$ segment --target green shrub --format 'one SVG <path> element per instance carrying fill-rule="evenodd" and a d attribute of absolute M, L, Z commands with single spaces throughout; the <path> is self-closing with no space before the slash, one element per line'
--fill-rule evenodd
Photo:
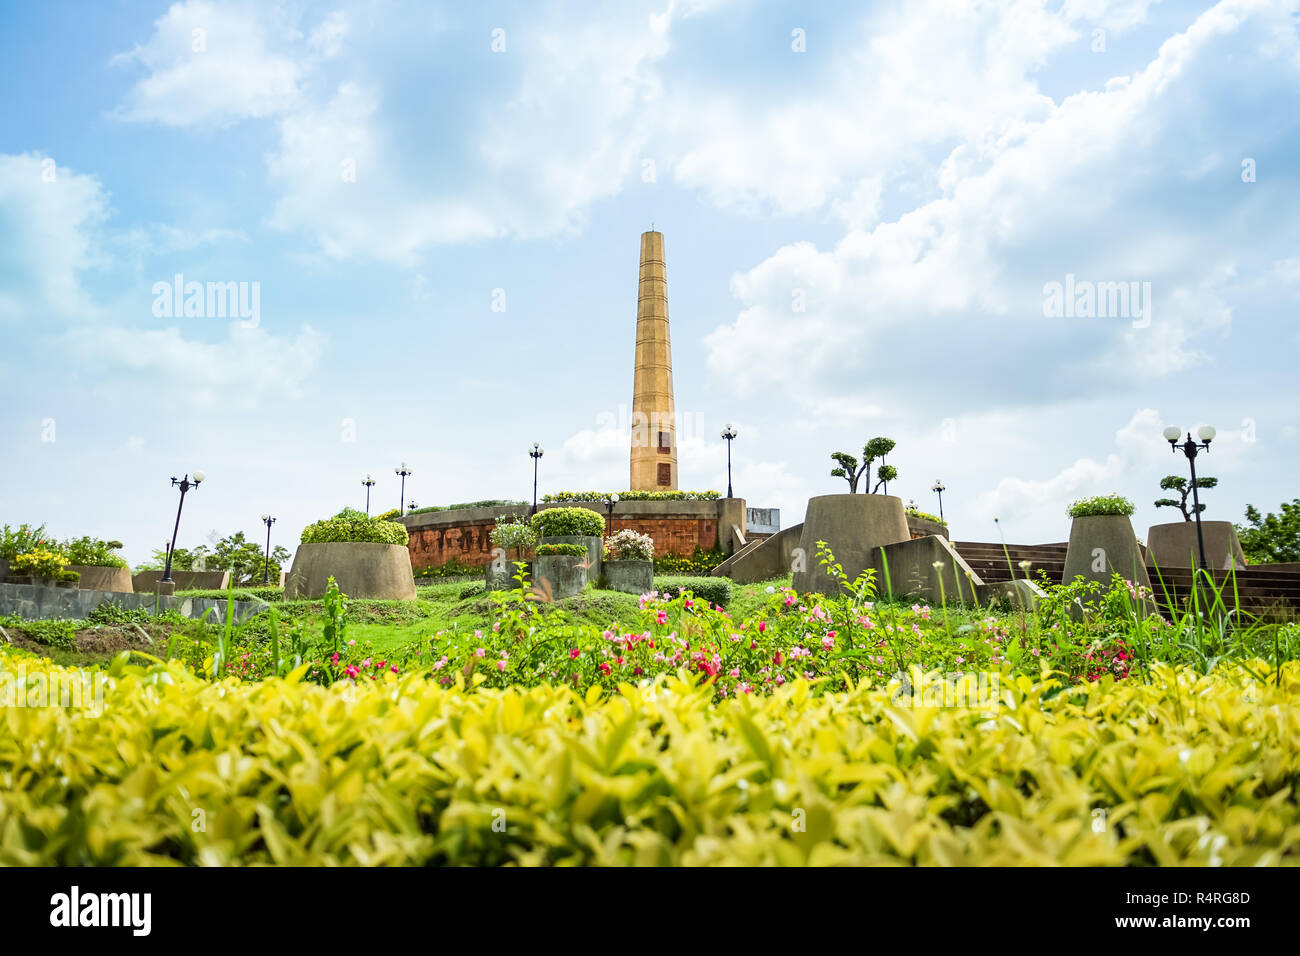
<path fill-rule="evenodd" d="M 80 572 L 70 570 L 65 568 L 56 575 L 56 580 L 66 582 L 79 582 L 81 578 Z"/>
<path fill-rule="evenodd" d="M 105 602 L 92 609 L 86 617 L 87 624 L 115 626 L 134 624 L 142 624 L 151 620 L 151 616 L 147 608 L 128 608 L 109 602 Z"/>
<path fill-rule="evenodd" d="M 486 584 L 483 582 L 478 582 L 462 588 L 458 594 L 458 598 L 462 600 L 483 596 L 487 594 Z"/>
<path fill-rule="evenodd" d="M 401 523 L 379 520 L 354 509 L 345 508 L 335 516 L 307 526 L 302 533 L 301 540 L 302 544 L 342 542 L 372 542 L 406 546 L 409 539 L 407 529 Z"/>
<path fill-rule="evenodd" d="M 1135 506 L 1130 500 L 1116 493 L 1108 495 L 1101 495 L 1078 499 L 1069 506 L 1066 513 L 1071 518 L 1090 516 L 1123 516 L 1128 517 L 1135 513 Z"/>
<path fill-rule="evenodd" d="M 442 565 L 432 566 L 417 569 L 412 573 L 417 580 L 444 578 L 464 577 L 482 574 L 483 568 L 462 563 L 459 559 L 453 558 Z"/>
<path fill-rule="evenodd" d="M 75 539 L 70 539 L 61 545 L 67 556 L 67 564 L 79 566 L 110 567 L 122 568 L 127 567 L 127 561 L 114 552 L 123 545 L 117 541 L 106 541 L 85 536 Z"/>
<path fill-rule="evenodd" d="M 237 601 L 251 601 L 258 600 L 268 602 L 280 602 L 284 600 L 284 591 L 282 587 L 261 587 L 235 588 L 230 590 L 220 589 L 189 589 L 176 591 L 176 597 L 181 598 L 219 600 L 224 600 L 230 597 Z"/>
<path fill-rule="evenodd" d="M 560 507 L 541 510 L 531 517 L 531 526 L 541 537 L 556 536 L 604 536 L 605 522 L 601 515 L 587 508 L 575 507 Z"/>
<path fill-rule="evenodd" d="M 490 536 L 491 544 L 508 552 L 513 551 L 516 558 L 522 558 L 523 553 L 536 545 L 539 534 L 524 516 L 517 516 L 508 519 L 504 516 L 499 516 Z"/>
<path fill-rule="evenodd" d="M 412 509 L 407 511 L 407 515 L 469 509 L 485 507 L 516 506 L 529 504 L 525 501 L 506 499 L 487 499 L 485 500 L 452 504 L 444 506 L 429 506 Z"/>
<path fill-rule="evenodd" d="M 39 620 L 35 621 L 24 621 L 20 626 L 30 640 L 49 647 L 70 650 L 76 649 L 75 635 L 76 623 L 68 620 Z"/>
<path fill-rule="evenodd" d="M 621 501 L 658 501 L 681 500 L 715 500 L 721 497 L 719 492 L 710 490 L 704 491 L 660 490 L 631 490 L 617 492 Z M 607 501 L 614 492 L 561 492 L 543 495 L 542 501 L 549 503 L 554 503 L 582 501 L 601 502 Z"/>
<path fill-rule="evenodd" d="M 45 535 L 44 525 L 33 527 L 25 523 L 13 529 L 6 523 L 0 531 L 0 559 L 11 560 L 20 555 L 31 551 L 42 545 L 53 547 L 57 544 Z"/>
<path fill-rule="evenodd" d="M 684 556 L 673 554 L 665 554 L 654 559 L 654 570 L 657 575 L 676 575 L 703 576 L 726 560 L 728 556 L 721 548 L 704 549 L 697 546 L 692 555 Z"/>
<path fill-rule="evenodd" d="M 571 556 L 578 557 L 587 555 L 587 550 L 583 545 L 563 543 L 564 544 L 542 544 L 537 546 L 536 553 L 537 557 L 548 556 Z"/>
<path fill-rule="evenodd" d="M 719 577 L 665 576 L 654 578 L 655 588 L 667 597 L 676 597 L 689 590 L 698 598 L 719 606 L 725 607 L 730 601 L 732 594 L 732 582 L 727 578 Z"/>
<path fill-rule="evenodd" d="M 925 512 L 913 507 L 905 509 L 908 516 L 932 522 L 946 527 L 948 523 L 942 518 L 930 513 Z"/>

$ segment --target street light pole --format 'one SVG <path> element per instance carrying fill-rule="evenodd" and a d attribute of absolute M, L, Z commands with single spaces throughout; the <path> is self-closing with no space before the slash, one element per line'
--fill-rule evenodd
<path fill-rule="evenodd" d="M 267 528 L 266 553 L 264 568 L 264 576 L 263 585 L 269 585 L 269 566 L 270 544 L 271 526 L 277 519 L 267 514 L 262 514 L 261 519 Z"/>
<path fill-rule="evenodd" d="M 172 583 L 171 577 L 172 561 L 176 543 L 185 494 L 190 490 L 197 487 L 206 477 L 205 472 L 195 469 L 192 482 L 189 475 L 185 475 L 182 479 L 178 480 L 172 477 L 171 484 L 180 488 L 180 499 L 173 534 L 167 556 L 162 582 Z"/>
<path fill-rule="evenodd" d="M 395 468 L 395 473 L 401 477 L 401 491 L 399 495 L 399 515 L 405 514 L 404 507 L 404 499 L 405 501 L 404 487 L 406 478 L 413 473 L 409 468 L 406 462 L 402 461 L 398 468 Z"/>
<path fill-rule="evenodd" d="M 1179 438 L 1182 432 L 1178 426 L 1170 426 L 1164 430 L 1163 435 L 1169 442 L 1175 455 L 1181 448 L 1188 460 L 1190 467 L 1200 566 L 1200 570 L 1208 575 L 1201 520 L 1201 507 L 1199 503 L 1195 465 L 1195 460 L 1200 450 L 1209 451 L 1210 444 L 1216 435 L 1216 430 L 1211 426 L 1205 425 L 1198 428 L 1197 435 L 1201 442 L 1194 441 L 1189 431 L 1185 441 L 1179 444 Z"/>
<path fill-rule="evenodd" d="M 939 516 L 942 522 L 943 518 L 942 493 L 946 488 L 941 481 L 937 479 L 931 490 L 935 491 L 938 495 L 939 505 Z"/>
<path fill-rule="evenodd" d="M 376 482 L 370 474 L 366 474 L 361 483 L 366 487 L 366 514 L 369 515 L 370 505 L 370 494 L 371 488 Z"/>
<path fill-rule="evenodd" d="M 727 441 L 727 471 L 728 475 L 727 494 L 727 498 L 733 498 L 731 455 L 731 443 L 733 439 L 737 437 L 737 431 L 731 423 L 727 423 L 719 436 Z"/>
<path fill-rule="evenodd" d="M 529 456 L 534 460 L 534 478 L 533 499 L 532 508 L 530 514 L 535 514 L 537 509 L 538 469 L 539 459 L 544 455 L 544 450 L 539 443 L 534 442 L 528 451 Z"/>
<path fill-rule="evenodd" d="M 617 493 L 613 493 L 607 498 L 606 503 L 608 515 L 607 528 L 607 537 L 613 534 L 612 520 L 614 508 L 619 502 L 620 498 Z"/>

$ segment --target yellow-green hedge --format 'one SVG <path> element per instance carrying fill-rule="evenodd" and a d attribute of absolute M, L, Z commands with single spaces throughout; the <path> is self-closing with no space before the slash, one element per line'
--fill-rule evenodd
<path fill-rule="evenodd" d="M 603 698 L 554 687 L 466 693 L 413 676 L 372 685 L 322 687 L 285 681 L 204 683 L 174 665 L 130 669 L 118 663 L 100 717 L 61 708 L 0 707 L 0 864 L 323 864 L 494 863 L 615 864 L 1267 864 L 1300 862 L 1300 824 L 1294 787 L 1300 775 L 1300 666 L 1288 664 L 1280 685 L 1255 683 L 1239 671 L 1158 671 L 1154 683 L 1096 684 L 1045 699 L 1053 684 L 1003 676 L 996 719 L 962 708 L 900 708 L 885 691 L 864 689 L 814 698 L 800 681 L 768 697 L 712 702 L 713 693 L 677 677 Z M 49 662 L 26 661 L 29 685 L 33 669 L 58 672 Z M 0 666 L 13 673 L 19 661 L 0 652 Z"/>

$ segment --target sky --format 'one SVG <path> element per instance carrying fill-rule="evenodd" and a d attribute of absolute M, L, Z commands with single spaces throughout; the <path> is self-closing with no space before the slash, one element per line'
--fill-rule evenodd
<path fill-rule="evenodd" d="M 1157 3 L 1146 0 L 836 3 L 657 0 L 648 3 L 106 2 L 4 3 L 0 16 L 0 523 L 44 523 L 54 535 L 116 538 L 136 563 L 169 540 L 179 495 L 169 480 L 201 468 L 208 477 L 186 500 L 178 544 L 188 547 L 237 531 L 262 541 L 261 514 L 275 514 L 274 542 L 293 548 L 304 525 L 364 501 L 363 474 L 373 473 L 375 510 L 399 505 L 398 463 L 410 463 L 407 493 L 419 506 L 532 495 L 531 442 L 541 441 L 540 491 L 626 489 L 640 233 L 652 227 L 665 234 L 682 489 L 726 489 L 725 423 L 732 422 L 735 494 L 798 523 L 810 496 L 847 491 L 829 456 L 882 434 L 896 440 L 889 492 L 936 513 L 935 479 L 955 540 L 1065 541 L 1071 500 L 1115 491 L 1136 501 L 1135 529 L 1178 517 L 1153 507 L 1163 475 L 1187 473 L 1160 434 L 1168 424 L 1219 429 L 1200 471 L 1220 479 L 1204 497 L 1207 518 L 1240 521 L 1247 502 L 1271 511 L 1297 495 L 1300 220 L 1300 2 Z"/>

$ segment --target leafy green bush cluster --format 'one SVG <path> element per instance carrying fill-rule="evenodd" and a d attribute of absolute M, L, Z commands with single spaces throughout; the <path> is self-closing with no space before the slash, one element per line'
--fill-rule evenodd
<path fill-rule="evenodd" d="M 1116 492 L 1108 495 L 1100 495 L 1078 499 L 1067 508 L 1066 514 L 1072 518 L 1091 516 L 1123 516 L 1128 517 L 1135 513 L 1135 507 L 1132 501 Z"/>
<path fill-rule="evenodd" d="M 309 525 L 303 530 L 301 540 L 303 544 L 342 542 L 371 542 L 405 546 L 410 538 L 405 526 L 399 523 L 372 518 L 361 511 L 346 507 L 335 516 Z"/>
<path fill-rule="evenodd" d="M 237 601 L 251 601 L 280 602 L 284 600 L 284 588 L 276 586 L 265 587 L 237 587 L 229 590 L 219 589 L 188 589 L 177 591 L 176 596 L 180 598 L 223 600 L 229 597 Z"/>
<path fill-rule="evenodd" d="M 601 515 L 589 509 L 580 507 L 556 507 L 539 511 L 531 518 L 531 526 L 540 537 L 559 536 L 604 536 L 605 522 Z"/>
<path fill-rule="evenodd" d="M 933 514 L 922 511 L 914 507 L 910 507 L 905 510 L 908 516 L 932 522 L 946 527 L 948 523 L 945 519 L 939 517 Z"/>
<path fill-rule="evenodd" d="M 406 512 L 409 515 L 425 513 L 461 510 L 485 507 L 512 506 L 524 505 L 529 503 L 521 500 L 501 499 L 487 499 L 486 500 L 458 503 L 442 506 L 428 506 L 412 509 Z"/>
<path fill-rule="evenodd" d="M 691 555 L 687 556 L 672 554 L 665 554 L 654 558 L 654 574 L 673 575 L 706 576 L 709 572 L 727 559 L 728 555 L 720 548 L 705 549 L 697 547 Z"/>
<path fill-rule="evenodd" d="M 481 669 L 395 676 L 374 659 L 344 686 L 316 687 L 294 673 L 263 686 L 233 677 L 211 684 L 176 663 L 130 664 L 125 654 L 113 663 L 98 720 L 68 706 L 29 707 L 0 726 L 0 778 L 22 782 L 0 800 L 0 866 L 253 865 L 638 865 L 1259 866 L 1300 860 L 1300 810 L 1294 792 L 1300 761 L 1288 715 L 1300 708 L 1300 668 L 1291 663 L 1262 683 L 1235 666 L 1204 674 L 1161 665 L 1144 681 L 1104 681 L 1070 688 L 1050 674 L 1016 677 L 1005 671 L 954 678 L 913 669 L 885 686 L 858 682 L 841 691 L 818 692 L 817 683 L 798 674 L 768 694 L 720 698 L 703 669 L 621 681 L 617 689 L 559 681 L 530 688 L 482 686 L 496 659 L 477 659 Z M 39 671 L 49 687 L 79 679 L 78 671 L 24 658 L 30 680 Z M 194 806 L 213 808 L 206 827 L 192 826 Z M 304 754 L 326 771 L 304 778 Z M 1101 809 L 1107 826 L 1087 825 Z M 641 658 L 641 643 L 619 653 Z"/>
<path fill-rule="evenodd" d="M 76 622 L 67 620 L 37 620 L 33 621 L 24 621 L 18 626 L 32 641 L 49 647 L 68 650 L 76 648 L 75 638 Z"/>
<path fill-rule="evenodd" d="M 730 602 L 732 595 L 732 581 L 723 577 L 670 576 L 656 576 L 654 580 L 655 588 L 668 599 L 673 599 L 690 590 L 697 598 L 718 606 L 724 607 Z"/>
<path fill-rule="evenodd" d="M 57 549 L 57 543 L 45 533 L 44 524 L 34 527 L 25 523 L 13 528 L 6 523 L 0 531 L 0 559 L 11 560 L 20 555 L 34 550 L 41 545 Z"/>
<path fill-rule="evenodd" d="M 621 501 L 715 500 L 721 497 L 719 492 L 711 490 L 701 491 L 667 490 L 630 490 L 617 492 Z M 560 492 L 543 495 L 542 501 L 549 503 L 556 503 L 580 501 L 603 502 L 616 492 L 605 492 L 587 491 L 585 492 Z"/>
<path fill-rule="evenodd" d="M 583 546 L 578 544 L 563 543 L 559 544 L 539 544 L 536 549 L 537 557 L 550 556 L 570 556 L 579 557 L 587 555 L 587 549 Z"/>
<path fill-rule="evenodd" d="M 483 568 L 462 563 L 459 559 L 454 558 L 441 565 L 424 567 L 415 570 L 413 574 L 416 580 L 463 577 L 483 574 Z"/>
<path fill-rule="evenodd" d="M 127 567 L 127 562 L 115 551 L 123 546 L 120 541 L 107 541 L 84 536 L 63 542 L 62 548 L 67 557 L 67 563 L 76 566 L 110 567 L 123 568 Z"/>
<path fill-rule="evenodd" d="M 86 623 L 93 625 L 120 626 L 133 624 L 138 625 L 153 620 L 148 608 L 141 607 L 133 608 L 128 608 L 109 602 L 104 602 L 92 609 L 87 616 Z"/>
<path fill-rule="evenodd" d="M 516 558 L 522 558 L 524 553 L 536 545 L 539 536 L 535 527 L 525 516 L 517 515 L 510 518 L 500 515 L 489 536 L 492 544 L 508 552 L 513 552 Z"/>

